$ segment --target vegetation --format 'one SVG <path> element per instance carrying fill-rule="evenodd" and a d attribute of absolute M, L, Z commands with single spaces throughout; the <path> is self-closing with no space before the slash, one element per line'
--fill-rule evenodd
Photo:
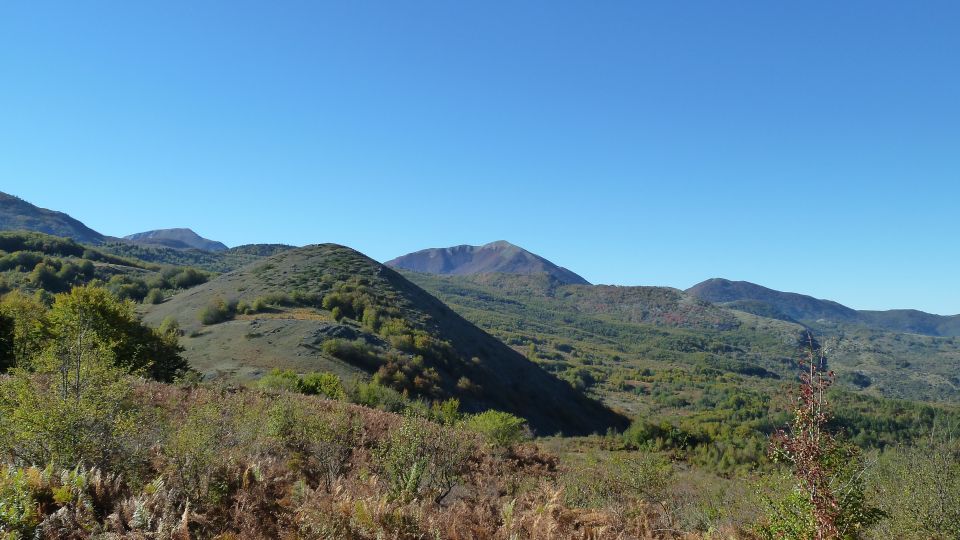
<path fill-rule="evenodd" d="M 630 447 L 665 450 L 698 466 L 724 474 L 739 474 L 771 464 L 766 448 L 768 438 L 786 422 L 793 407 L 781 397 L 796 377 L 796 356 L 804 344 L 804 328 L 798 324 L 715 308 L 670 289 L 646 287 L 591 287 L 563 284 L 544 276 L 491 275 L 441 276 L 404 272 L 405 276 L 431 292 L 458 312 L 574 387 L 629 412 L 635 419 L 625 438 Z M 960 422 L 960 408 L 941 402 L 960 399 L 956 385 L 949 380 L 960 366 L 960 352 L 949 338 L 892 334 L 874 329 L 825 327 L 821 345 L 832 352 L 830 369 L 836 369 L 840 383 L 829 390 L 830 399 L 838 405 L 830 427 L 845 432 L 861 449 L 883 448 L 916 440 L 936 425 Z M 862 386 L 866 372 L 871 384 Z M 926 396 L 931 403 L 915 401 Z"/>
<path fill-rule="evenodd" d="M 540 369 L 514 351 L 451 312 L 445 306 L 395 272 L 346 247 L 327 244 L 286 251 L 210 281 L 190 294 L 180 294 L 149 308 L 145 319 L 155 325 L 170 315 L 183 322 L 185 354 L 207 373 L 222 371 L 260 373 L 275 368 L 303 373 L 316 370 L 334 372 L 343 377 L 368 377 L 379 385 L 415 399 L 438 401 L 458 398 L 464 411 L 475 412 L 496 408 L 525 418 L 531 427 L 541 433 L 562 432 L 584 434 L 614 426 L 624 428 L 627 420 Z M 378 389 L 369 396 L 372 400 L 391 399 Z"/>
<path fill-rule="evenodd" d="M 179 338 L 187 339 L 176 318 L 166 314 L 156 330 L 141 324 L 132 301 L 119 299 L 109 284 L 74 285 L 68 293 L 10 291 L 0 302 L 0 351 L 7 374 L 0 383 L 0 531 L 13 537 L 70 538 L 118 537 L 515 538 L 951 538 L 960 530 L 960 456 L 955 408 L 890 400 L 830 387 L 833 379 L 821 356 L 778 367 L 736 352 L 741 341 L 714 342 L 683 327 L 655 334 L 678 355 L 642 366 L 619 361 L 588 362 L 586 341 L 561 337 L 526 342 L 525 354 L 543 365 L 577 359 L 562 389 L 579 383 L 590 391 L 630 397 L 644 405 L 628 430 L 586 437 L 532 439 L 526 417 L 492 408 L 474 409 L 451 394 L 473 392 L 474 378 L 491 388 L 444 326 L 439 311 L 418 311 L 417 288 L 381 287 L 360 269 L 352 277 L 320 278 L 316 288 L 285 288 L 289 293 L 252 288 L 230 296 L 210 282 L 216 311 L 241 320 L 251 314 L 319 317 L 330 334 L 316 344 L 320 353 L 366 369 L 348 381 L 329 371 L 274 369 L 249 388 L 200 381 L 182 359 Z M 795 388 L 795 367 L 803 366 L 796 402 L 780 397 Z M 191 275 L 158 271 L 154 277 L 171 280 Z M 169 308 L 170 299 L 149 309 Z"/>
<path fill-rule="evenodd" d="M 138 302 L 157 303 L 163 300 L 163 292 L 185 289 L 203 283 L 209 279 L 209 274 L 191 267 L 161 267 L 137 260 L 122 257 L 94 248 L 81 245 L 71 240 L 38 233 L 18 232 L 0 232 L 0 293 L 15 290 L 56 294 L 66 292 L 75 286 L 92 284 L 104 286 L 121 299 L 128 299 Z"/>

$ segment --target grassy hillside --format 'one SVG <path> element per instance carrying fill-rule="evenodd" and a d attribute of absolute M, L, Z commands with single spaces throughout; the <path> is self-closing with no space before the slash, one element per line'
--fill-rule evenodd
<path fill-rule="evenodd" d="M 624 420 L 551 376 L 513 350 L 463 319 L 435 298 L 390 269 L 347 247 L 325 244 L 286 251 L 218 277 L 149 309 L 145 320 L 157 325 L 167 317 L 175 317 L 186 334 L 183 344 L 190 364 L 207 373 L 252 379 L 275 367 L 307 371 L 328 370 L 343 375 L 375 374 L 378 380 L 399 390 L 432 399 L 458 397 L 466 410 L 501 409 L 523 416 L 541 433 L 587 433 L 625 424 Z"/>
<path fill-rule="evenodd" d="M 278 244 L 252 244 L 234 247 L 224 251 L 215 252 L 192 249 L 176 249 L 159 246 L 151 246 L 122 242 L 111 242 L 100 247 L 103 251 L 127 258 L 131 258 L 158 264 L 189 266 L 212 272 L 222 273 L 234 270 L 260 259 L 293 248 L 293 246 Z"/>

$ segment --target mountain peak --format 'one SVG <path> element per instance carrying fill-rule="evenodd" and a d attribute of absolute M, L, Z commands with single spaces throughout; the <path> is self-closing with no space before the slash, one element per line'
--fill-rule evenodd
<path fill-rule="evenodd" d="M 168 229 L 161 229 L 132 234 L 124 237 L 124 239 L 141 244 L 156 245 L 178 249 L 196 249 L 213 252 L 225 251 L 229 248 L 223 243 L 207 239 L 188 228 L 170 228 Z"/>
<path fill-rule="evenodd" d="M 546 273 L 566 284 L 590 284 L 584 278 L 543 258 L 505 240 L 499 240 L 479 246 L 462 245 L 445 248 L 431 248 L 404 255 L 387 262 L 387 266 L 419 272 L 446 275 L 464 275 L 498 273 L 527 275 Z"/>

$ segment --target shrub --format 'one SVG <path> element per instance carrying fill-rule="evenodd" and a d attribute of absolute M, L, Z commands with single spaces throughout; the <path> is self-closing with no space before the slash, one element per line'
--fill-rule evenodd
<path fill-rule="evenodd" d="M 198 315 L 200 322 L 205 325 L 211 325 L 221 323 L 233 318 L 236 310 L 236 302 L 228 302 L 219 297 L 213 299 L 210 304 L 201 309 Z"/>
<path fill-rule="evenodd" d="M 2 467 L 0 471 L 0 530 L 10 534 L 9 538 L 34 538 L 35 531 L 41 520 L 37 501 L 35 500 L 31 482 L 28 476 L 39 476 L 40 472 L 35 469 L 24 469 L 8 467 Z"/>
<path fill-rule="evenodd" d="M 346 395 L 343 385 L 339 377 L 333 373 L 325 372 L 315 372 L 305 375 L 299 382 L 299 390 L 303 393 L 309 395 L 321 395 L 330 399 L 339 400 L 344 399 Z"/>
<path fill-rule="evenodd" d="M 450 429 L 440 429 L 420 418 L 406 417 L 379 445 L 376 452 L 378 466 L 386 482 L 391 498 L 405 503 L 424 495 L 432 496 L 437 503 L 445 497 L 467 469 L 469 457 L 472 453 L 470 438 Z"/>
<path fill-rule="evenodd" d="M 193 268 L 187 268 L 176 271 L 168 278 L 173 288 L 182 289 L 189 288 L 204 283 L 209 280 L 209 275 L 203 272 Z"/>
<path fill-rule="evenodd" d="M 4 454 L 11 455 L 20 464 L 51 464 L 58 467 L 69 467 L 77 465 L 127 467 L 135 457 L 127 449 L 137 444 L 135 417 L 137 413 L 130 396 L 130 386 L 123 377 L 123 371 L 113 366 L 113 358 L 106 345 L 94 343 L 68 356 L 49 353 L 36 362 L 37 373 L 30 373 L 20 368 L 15 369 L 11 378 L 0 384 L 0 445 Z M 65 370 L 61 358 L 69 358 L 72 366 Z"/>
<path fill-rule="evenodd" d="M 358 367 L 369 370 L 378 369 L 384 361 L 378 357 L 368 345 L 362 341 L 349 341 L 337 338 L 324 341 L 321 347 L 323 352 L 328 355 L 347 362 Z"/>
<path fill-rule="evenodd" d="M 325 489 L 329 489 L 347 466 L 353 447 L 357 444 L 356 435 L 358 428 L 343 408 L 320 412 L 309 406 L 304 402 L 291 396 L 284 396 L 277 399 L 268 414 L 268 433 L 279 441 L 283 447 L 292 452 L 291 468 L 303 473 L 310 479 L 319 479 Z"/>
<path fill-rule="evenodd" d="M 259 379 L 256 386 L 262 390 L 298 392 L 300 388 L 300 377 L 292 370 L 283 370 L 276 368 Z"/>
<path fill-rule="evenodd" d="M 357 404 L 390 412 L 398 412 L 403 410 L 407 404 L 407 400 L 398 392 L 392 389 L 373 382 L 358 382 L 349 390 L 349 397 L 350 401 Z"/>
<path fill-rule="evenodd" d="M 669 460 L 661 454 L 647 451 L 638 452 L 619 452 L 608 458 L 589 456 L 586 464 L 575 468 L 565 476 L 565 498 L 568 505 L 589 508 L 614 507 L 630 507 L 640 501 L 651 503 L 664 500 L 674 472 L 673 467 Z"/>
<path fill-rule="evenodd" d="M 524 419 L 503 411 L 489 410 L 469 417 L 463 422 L 466 428 L 483 436 L 492 445 L 499 448 L 507 448 L 529 438 L 529 432 Z"/>
<path fill-rule="evenodd" d="M 878 537 L 911 539 L 932 538 L 960 538 L 960 439 L 942 427 L 933 430 L 915 446 L 904 446 L 887 449 L 878 459 L 877 468 L 870 477 L 871 491 L 877 495 L 881 507 L 889 517 L 878 528 Z"/>
<path fill-rule="evenodd" d="M 165 300 L 163 293 L 159 288 L 153 288 L 149 290 L 144 298 L 144 303 L 156 305 L 161 303 Z"/>

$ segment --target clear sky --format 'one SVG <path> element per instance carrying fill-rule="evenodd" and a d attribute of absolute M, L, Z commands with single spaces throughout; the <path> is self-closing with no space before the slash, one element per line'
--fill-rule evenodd
<path fill-rule="evenodd" d="M 65 211 L 104 234 L 122 235 L 154 228 L 185 226 L 228 244 L 341 242 L 382 261 L 416 249 L 508 239 L 600 283 L 666 285 L 684 288 L 714 276 L 753 281 L 778 289 L 802 292 L 865 309 L 912 307 L 943 314 L 960 313 L 960 30 L 960 3 L 954 1 L 690 2 L 436 1 L 163 1 L 150 2 L 3 2 L 0 6 L 0 189 L 44 207 Z"/>

